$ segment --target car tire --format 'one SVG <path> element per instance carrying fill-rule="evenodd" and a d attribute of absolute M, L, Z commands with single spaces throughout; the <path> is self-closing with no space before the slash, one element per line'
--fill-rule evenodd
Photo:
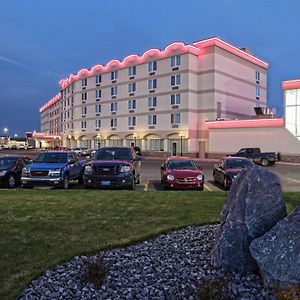
<path fill-rule="evenodd" d="M 83 185 L 84 181 L 83 182 L 83 178 L 82 174 L 79 178 L 78 176 L 78 184 Z"/>
<path fill-rule="evenodd" d="M 129 187 L 130 190 L 135 190 L 135 178 L 133 178 L 132 181 L 131 185 Z"/>
<path fill-rule="evenodd" d="M 268 166 L 269 164 L 269 163 L 268 159 L 264 158 L 261 160 L 262 167 L 263 166 Z"/>
<path fill-rule="evenodd" d="M 8 188 L 14 188 L 16 185 L 16 180 L 14 176 L 12 175 L 10 175 L 8 179 Z"/>
<path fill-rule="evenodd" d="M 218 182 L 216 176 L 215 172 L 214 174 L 213 172 L 213 180 L 216 185 Z"/>
<path fill-rule="evenodd" d="M 198 189 L 199 191 L 203 191 L 204 189 L 203 185 L 202 187 L 199 187 Z"/>
<path fill-rule="evenodd" d="M 68 188 L 69 190 L 69 176 L 66 174 L 63 179 L 63 189 L 67 190 Z"/>

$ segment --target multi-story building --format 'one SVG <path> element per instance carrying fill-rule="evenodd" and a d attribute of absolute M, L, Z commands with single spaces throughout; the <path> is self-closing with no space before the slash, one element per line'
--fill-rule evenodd
<path fill-rule="evenodd" d="M 90 69 L 82 69 L 77 74 L 60 81 L 61 98 L 51 105 L 60 103 L 61 133 L 63 146 L 74 147 L 79 146 L 93 148 L 105 145 L 129 145 L 133 142 L 144 150 L 155 151 L 166 151 L 176 154 L 180 152 L 203 156 L 207 149 L 208 131 L 205 121 L 220 119 L 245 119 L 253 115 L 253 108 L 257 106 L 265 107 L 267 98 L 267 74 L 268 64 L 249 53 L 246 49 L 239 49 L 218 38 L 211 38 L 186 45 L 180 42 L 172 43 L 163 50 L 153 49 L 146 51 L 142 56 L 132 55 L 126 57 L 123 61 L 113 60 L 105 65 L 97 65 Z M 41 109 L 42 131 L 49 123 L 49 132 L 55 128 L 47 116 L 52 108 L 48 103 Z"/>
<path fill-rule="evenodd" d="M 282 86 L 284 94 L 284 99 L 285 119 L 285 125 L 288 130 L 295 136 L 300 140 L 300 79 L 297 79 L 293 80 L 283 81 Z"/>

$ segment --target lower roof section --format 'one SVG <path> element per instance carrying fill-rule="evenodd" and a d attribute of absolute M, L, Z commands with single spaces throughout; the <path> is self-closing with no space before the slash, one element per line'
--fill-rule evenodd
<path fill-rule="evenodd" d="M 282 89 L 285 90 L 296 89 L 300 89 L 300 79 L 293 79 L 295 80 L 291 80 L 283 81 L 282 84 Z"/>

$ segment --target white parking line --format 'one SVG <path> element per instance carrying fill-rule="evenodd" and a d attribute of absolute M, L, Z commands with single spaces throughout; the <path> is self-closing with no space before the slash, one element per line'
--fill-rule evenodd
<path fill-rule="evenodd" d="M 288 179 L 295 182 L 300 183 L 300 180 L 293 179 L 291 178 L 286 178 Z"/>
<path fill-rule="evenodd" d="M 209 188 L 205 183 L 204 186 L 208 191 L 214 191 L 210 188 Z"/>
<path fill-rule="evenodd" d="M 144 191 L 148 191 L 149 184 L 149 180 L 145 183 L 144 190 Z"/>

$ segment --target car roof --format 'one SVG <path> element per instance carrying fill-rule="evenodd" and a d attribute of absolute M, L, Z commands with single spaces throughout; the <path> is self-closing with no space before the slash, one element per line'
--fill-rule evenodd
<path fill-rule="evenodd" d="M 97 150 L 106 149 L 131 149 L 131 147 L 119 146 L 114 147 L 116 146 L 109 146 L 107 147 L 102 147 L 97 149 Z"/>
<path fill-rule="evenodd" d="M 173 156 L 171 157 L 170 157 L 167 159 L 168 161 L 173 160 L 193 160 L 193 159 L 189 157 L 179 156 Z"/>
<path fill-rule="evenodd" d="M 246 160 L 250 161 L 248 158 L 244 157 L 232 156 L 228 156 L 230 157 L 225 157 L 222 159 L 227 160 Z"/>

